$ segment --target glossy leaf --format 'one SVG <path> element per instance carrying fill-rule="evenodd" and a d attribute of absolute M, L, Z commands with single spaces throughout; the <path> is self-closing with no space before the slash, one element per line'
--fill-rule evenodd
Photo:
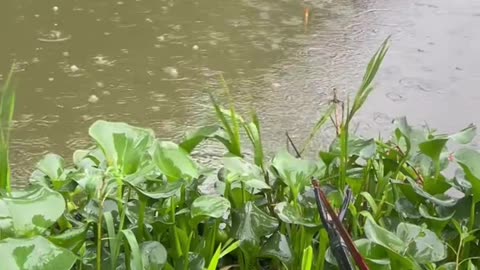
<path fill-rule="evenodd" d="M 391 262 L 388 253 L 385 249 L 371 241 L 367 239 L 360 239 L 355 241 L 355 244 L 360 252 L 367 262 L 368 265 L 374 269 L 391 269 Z"/>
<path fill-rule="evenodd" d="M 132 126 L 125 123 L 117 122 L 109 122 L 101 120 L 97 120 L 89 129 L 89 135 L 95 140 L 102 150 L 105 156 L 109 166 L 121 168 L 125 174 L 129 174 L 135 171 L 141 157 L 146 151 L 153 141 L 154 135 L 153 131 L 149 129 L 145 129 Z"/>
<path fill-rule="evenodd" d="M 286 264 L 290 264 L 293 260 L 292 252 L 287 237 L 279 232 L 275 232 L 272 236 L 270 236 L 266 242 L 262 247 L 261 252 L 261 257 L 265 257 L 274 258 L 279 260 Z"/>
<path fill-rule="evenodd" d="M 86 223 L 81 226 L 77 228 L 73 228 L 66 231 L 60 234 L 49 237 L 49 240 L 56 245 L 76 252 L 81 246 L 85 241 L 87 237 L 87 231 L 90 224 Z"/>
<path fill-rule="evenodd" d="M 427 229 L 414 224 L 404 223 L 400 223 L 397 227 L 397 235 L 404 243 L 408 243 L 408 247 L 407 251 L 417 262 L 421 264 L 435 262 L 443 260 L 447 256 L 446 247 L 442 241 L 437 237 L 435 233 Z"/>
<path fill-rule="evenodd" d="M 258 246 L 260 238 L 267 235 L 271 234 L 277 229 L 278 225 L 278 221 L 260 209 L 251 202 L 247 202 L 244 206 L 240 211 L 234 211 L 232 217 L 232 230 L 233 236 L 237 239 L 242 241 L 242 245 Z"/>
<path fill-rule="evenodd" d="M 38 162 L 37 167 L 39 170 L 49 177 L 52 181 L 56 181 L 60 180 L 60 178 L 64 170 L 64 163 L 65 163 L 62 157 L 58 155 L 54 154 L 48 154 L 45 156 Z"/>
<path fill-rule="evenodd" d="M 237 181 L 241 181 L 245 183 L 249 187 L 259 189 L 271 189 L 265 182 L 261 168 L 253 164 L 247 162 L 243 159 L 239 157 L 227 157 L 223 159 L 224 167 L 226 171 L 226 177 L 228 181 L 232 182 Z"/>
<path fill-rule="evenodd" d="M 395 203 L 395 208 L 398 214 L 401 215 L 406 218 L 410 218 L 417 219 L 421 218 L 421 216 L 414 204 L 412 202 L 405 198 L 399 198 Z"/>
<path fill-rule="evenodd" d="M 424 189 L 417 184 L 412 180 L 412 179 L 408 178 L 407 179 L 411 186 L 417 194 L 426 199 L 430 200 L 432 203 L 443 206 L 448 207 L 454 206 L 457 202 L 457 201 L 444 194 L 439 194 L 433 195 L 424 190 Z"/>
<path fill-rule="evenodd" d="M 466 179 L 471 183 L 473 196 L 475 202 L 480 202 L 480 153 L 474 150 L 465 148 L 458 150 L 455 154 L 455 158 L 458 163 L 464 171 Z"/>
<path fill-rule="evenodd" d="M 170 181 L 176 181 L 180 179 L 192 180 L 199 177 L 199 172 L 196 164 L 191 158 L 186 151 L 181 148 L 173 142 L 157 142 L 154 154 L 154 159 L 159 169 L 168 177 Z"/>
<path fill-rule="evenodd" d="M 418 210 L 420 215 L 425 218 L 428 219 L 438 221 L 447 221 L 451 219 L 454 215 L 455 213 L 453 210 L 449 215 L 443 216 L 433 215 L 429 213 L 429 212 L 426 205 L 422 204 L 423 205 L 420 205 Z"/>
<path fill-rule="evenodd" d="M 371 241 L 381 246 L 383 246 L 396 252 L 402 252 L 406 247 L 404 242 L 398 237 L 393 233 L 379 226 L 368 217 L 365 222 L 364 228 L 366 237 Z"/>
<path fill-rule="evenodd" d="M 299 212 L 294 206 L 286 202 L 281 202 L 277 204 L 276 205 L 274 209 L 274 210 L 278 217 L 284 222 L 289 224 L 293 224 L 302 225 L 308 227 L 315 227 L 320 226 L 320 223 L 313 220 L 313 216 L 307 217 L 306 217 Z"/>
<path fill-rule="evenodd" d="M 144 189 L 140 187 L 133 185 L 132 184 L 132 188 L 142 195 L 152 199 L 162 199 L 169 198 L 175 195 L 181 196 L 180 195 L 180 193 L 182 188 L 185 184 L 185 183 L 181 181 L 176 181 L 178 182 L 170 182 L 153 187 L 147 190 Z M 130 182 L 127 183 L 131 184 Z"/>
<path fill-rule="evenodd" d="M 441 154 L 448 140 L 447 138 L 436 138 L 438 139 L 434 139 L 423 142 L 419 144 L 419 148 L 421 152 L 431 158 L 434 162 L 438 162 Z"/>
<path fill-rule="evenodd" d="M 207 217 L 218 218 L 222 217 L 230 208 L 230 202 L 226 198 L 218 196 L 213 196 L 206 195 L 198 197 L 194 200 L 191 206 L 191 215 L 193 218 L 201 216 Z"/>
<path fill-rule="evenodd" d="M 315 172 L 317 168 L 316 164 L 310 161 L 298 159 L 289 154 L 286 150 L 281 150 L 275 157 L 273 161 L 273 165 L 277 171 L 282 181 L 288 186 L 294 190 L 294 192 L 298 192 L 302 188 L 310 185 L 310 178 Z"/>
<path fill-rule="evenodd" d="M 458 143 L 463 144 L 467 144 L 471 142 L 475 138 L 476 134 L 477 128 L 475 125 L 471 124 L 469 126 L 457 133 L 450 135 L 449 138 Z"/>
<path fill-rule="evenodd" d="M 24 236 L 34 234 L 41 234 L 56 222 L 59 217 L 65 212 L 65 202 L 61 194 L 45 187 L 36 187 L 21 193 L 14 197 L 5 197 L 0 199 L 0 214 L 5 215 L 0 217 L 0 219 L 3 219 L 2 223 L 7 223 L 11 224 L 16 236 Z"/>
<path fill-rule="evenodd" d="M 8 238 L 0 241 L 0 254 L 2 254 L 2 260 L 1 265 L 2 269 L 14 270 L 37 269 L 71 269 L 71 268 L 77 259 L 73 253 L 66 249 L 58 247 L 46 239 L 40 236 L 36 236 L 32 238 L 20 239 Z"/>
<path fill-rule="evenodd" d="M 206 126 L 202 127 L 195 131 L 186 133 L 185 138 L 182 143 L 179 144 L 180 147 L 184 149 L 187 153 L 191 153 L 200 143 L 209 138 L 213 138 L 219 133 L 223 132 L 220 127 L 216 125 L 211 125 L 213 126 Z"/>
<path fill-rule="evenodd" d="M 140 251 L 142 256 L 143 268 L 145 270 L 159 270 L 163 269 L 164 265 L 166 264 L 167 258 L 167 252 L 164 246 L 160 242 L 154 241 L 145 241 L 140 246 Z"/>

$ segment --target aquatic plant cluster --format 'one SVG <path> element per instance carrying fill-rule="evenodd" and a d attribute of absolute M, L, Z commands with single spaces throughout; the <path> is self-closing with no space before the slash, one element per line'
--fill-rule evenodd
<path fill-rule="evenodd" d="M 152 130 L 117 122 L 97 121 L 89 128 L 89 134 L 95 143 L 95 148 L 75 151 L 71 166 L 59 155 L 48 154 L 39 161 L 26 189 L 11 189 L 8 159 L 8 131 L 12 121 L 14 93 L 8 79 L 1 92 L 0 174 L 0 249 L 2 269 L 240 269 L 433 269 L 477 269 L 480 254 L 478 229 L 480 221 L 476 206 L 480 199 L 480 152 L 468 147 L 476 134 L 476 127 L 470 126 L 456 134 L 444 135 L 431 130 L 411 127 L 403 117 L 395 121 L 395 130 L 389 140 L 359 138 L 349 132 L 350 122 L 362 106 L 372 90 L 372 82 L 388 49 L 386 41 L 371 60 L 358 92 L 350 107 L 335 99 L 301 148 L 297 147 L 287 134 L 291 152 L 286 149 L 269 158 L 265 156 L 258 117 L 253 112 L 250 121 L 242 118 L 231 104 L 225 109 L 212 97 L 214 111 L 219 121 L 217 125 L 207 126 L 186 135 L 182 142 L 159 141 Z M 217 168 L 201 166 L 190 154 L 207 140 L 224 145 L 226 153 Z M 328 149 L 318 151 L 318 159 L 301 158 L 310 141 L 331 120 L 338 134 Z M 252 145 L 253 155 L 249 159 L 244 142 Z"/>

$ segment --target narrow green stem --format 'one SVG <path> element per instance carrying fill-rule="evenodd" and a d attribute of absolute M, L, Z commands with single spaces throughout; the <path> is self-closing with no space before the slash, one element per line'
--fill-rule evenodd
<path fill-rule="evenodd" d="M 458 246 L 456 254 L 456 261 L 455 266 L 456 264 L 455 270 L 459 270 L 460 269 L 460 265 L 459 260 L 460 262 L 461 251 L 463 243 L 462 237 L 460 236 L 459 246 Z"/>
<path fill-rule="evenodd" d="M 476 202 L 472 200 L 472 204 L 470 214 L 470 218 L 468 227 L 468 231 L 471 232 L 473 230 L 475 223 L 475 214 Z M 464 253 L 462 257 L 467 258 L 469 257 L 470 249 L 470 242 L 469 242 L 465 244 L 463 252 Z"/>
<path fill-rule="evenodd" d="M 348 159 L 348 132 L 349 126 L 348 121 L 342 126 L 341 130 L 340 139 L 341 152 L 340 165 L 340 177 L 338 185 L 338 187 L 343 193 L 343 191 L 345 187 L 346 179 L 346 175 Z"/>
<path fill-rule="evenodd" d="M 118 201 L 118 204 L 122 205 L 121 209 L 119 206 L 120 216 L 120 223 L 118 231 L 124 230 L 123 229 L 125 221 L 126 213 L 126 212 L 123 206 L 123 201 Z M 127 201 L 130 196 L 131 190 L 132 189 L 128 188 L 127 197 Z"/>
<path fill-rule="evenodd" d="M 97 264 L 97 270 L 101 270 L 102 256 L 102 232 L 103 212 L 103 201 L 102 201 L 99 206 L 98 216 L 97 231 L 97 256 L 96 260 Z"/>
<path fill-rule="evenodd" d="M 217 229 L 219 225 L 218 220 L 215 220 L 214 225 L 211 229 L 209 242 L 207 243 L 208 245 L 209 251 L 207 259 L 210 261 L 215 251 L 215 242 Z"/>
<path fill-rule="evenodd" d="M 246 203 L 246 193 L 245 195 L 246 190 L 245 189 L 245 185 L 243 181 L 241 183 L 242 199 L 242 205 L 245 205 Z"/>
<path fill-rule="evenodd" d="M 325 260 L 326 256 L 326 252 L 328 243 L 328 238 L 327 233 L 325 229 L 321 229 L 319 235 L 319 246 L 318 250 L 317 261 L 316 270 L 324 270 Z"/>
<path fill-rule="evenodd" d="M 191 242 L 193 238 L 194 233 L 192 232 L 194 231 L 192 231 L 189 236 L 188 242 L 186 248 L 187 253 L 190 250 Z M 189 256 L 184 256 L 184 270 L 188 270 L 189 266 L 189 258 L 190 260 Z"/>
<path fill-rule="evenodd" d="M 171 200 L 171 214 L 172 224 L 174 235 L 174 239 L 176 250 L 178 254 L 178 255 L 180 258 L 183 254 L 183 252 L 180 244 L 176 226 L 176 221 L 175 223 L 176 217 L 175 218 L 176 203 L 174 197 L 173 197 L 169 200 Z"/>
<path fill-rule="evenodd" d="M 141 242 L 143 241 L 144 235 L 144 225 L 146 206 L 146 199 L 144 196 L 140 195 L 139 201 L 140 205 L 138 223 L 138 241 Z"/>

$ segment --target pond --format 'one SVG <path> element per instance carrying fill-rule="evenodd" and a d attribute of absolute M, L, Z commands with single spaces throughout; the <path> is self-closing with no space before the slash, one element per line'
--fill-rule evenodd
<path fill-rule="evenodd" d="M 206 90 L 221 94 L 220 73 L 224 77 L 240 110 L 256 109 L 261 118 L 267 148 L 274 149 L 284 146 L 286 129 L 298 141 L 304 139 L 332 96 L 334 87 L 342 96 L 356 91 L 369 58 L 387 36 L 392 35 L 392 46 L 377 80 L 376 89 L 357 122 L 360 133 L 374 134 L 388 129 L 393 118 L 405 115 L 416 125 L 426 122 L 444 132 L 458 130 L 472 122 L 478 124 L 480 112 L 480 70 L 478 66 L 480 42 L 480 2 L 473 0 L 381 0 L 375 1 L 339 0 L 296 1 L 290 0 L 211 0 L 207 1 L 163 0 L 123 0 L 116 1 L 82 0 L 62 1 L 4 0 L 0 6 L 0 80 L 4 79 L 11 63 L 16 60 L 17 101 L 12 146 L 12 159 L 15 176 L 22 181 L 42 154 L 53 152 L 69 157 L 75 149 L 88 147 L 90 143 L 86 129 L 97 119 L 120 121 L 153 128 L 160 138 L 179 139 L 185 131 L 213 120 Z"/>

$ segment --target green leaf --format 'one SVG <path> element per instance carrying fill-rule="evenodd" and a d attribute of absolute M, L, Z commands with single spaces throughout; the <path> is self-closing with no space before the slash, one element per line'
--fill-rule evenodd
<path fill-rule="evenodd" d="M 403 240 L 404 243 L 408 243 L 408 248 L 407 252 L 419 263 L 422 264 L 440 261 L 444 259 L 447 255 L 446 248 L 444 244 L 436 235 L 436 234 L 429 230 L 416 225 L 402 222 L 397 227 L 397 231 L 396 233 L 399 238 Z"/>
<path fill-rule="evenodd" d="M 125 229 L 120 232 L 123 234 L 124 238 L 128 244 L 131 253 L 126 255 L 131 257 L 131 259 L 130 266 L 132 270 L 140 270 L 144 269 L 143 267 L 143 263 L 142 259 L 143 259 L 142 253 L 140 253 L 140 249 L 137 241 L 133 232 L 129 229 Z"/>
<path fill-rule="evenodd" d="M 223 137 L 223 130 L 217 125 L 213 125 L 211 126 L 205 126 L 200 128 L 194 132 L 190 132 L 186 133 L 185 138 L 183 142 L 179 144 L 180 147 L 184 149 L 187 153 L 191 153 L 195 148 L 198 145 L 205 140 L 211 138 L 213 138 L 221 132 Z"/>
<path fill-rule="evenodd" d="M 295 196 L 297 196 L 299 191 L 303 188 L 310 185 L 310 177 L 316 172 L 317 168 L 316 164 L 310 161 L 298 159 L 289 154 L 287 150 L 281 150 L 275 157 L 272 164 L 275 168 L 279 174 L 280 178 L 287 186 L 291 188 Z"/>
<path fill-rule="evenodd" d="M 252 115 L 252 122 L 250 123 L 244 123 L 244 128 L 253 146 L 254 150 L 254 160 L 256 165 L 263 168 L 264 158 L 264 151 L 262 142 L 262 138 L 260 130 L 260 122 L 258 118 L 258 116 L 253 110 Z"/>
<path fill-rule="evenodd" d="M 421 218 L 421 216 L 414 204 L 407 199 L 405 198 L 399 198 L 395 203 L 395 209 L 399 215 L 401 215 L 405 218 L 410 218 L 417 219 Z"/>
<path fill-rule="evenodd" d="M 97 143 L 102 150 L 106 158 L 108 165 L 122 170 L 123 174 L 129 174 L 136 171 L 143 156 L 152 143 L 154 138 L 154 134 L 152 130 L 135 127 L 122 122 L 109 122 L 101 120 L 97 120 L 89 129 L 89 134 Z"/>
<path fill-rule="evenodd" d="M 437 205 L 448 207 L 456 206 L 457 200 L 451 198 L 443 193 L 434 195 L 431 194 L 426 191 L 412 180 L 413 179 L 407 178 L 407 180 L 416 193 L 417 194 L 426 199 Z"/>
<path fill-rule="evenodd" d="M 53 235 L 49 237 L 49 240 L 56 245 L 70 250 L 76 252 L 77 252 L 86 240 L 87 236 L 87 232 L 89 225 L 87 222 L 79 227 L 70 229 L 62 233 L 57 235 Z"/>
<path fill-rule="evenodd" d="M 455 213 L 453 210 L 449 215 L 445 216 L 439 216 L 435 215 L 435 216 L 430 214 L 427 208 L 424 204 L 421 204 L 419 207 L 419 214 L 423 217 L 427 219 L 438 221 L 447 221 L 451 219 L 454 215 Z"/>
<path fill-rule="evenodd" d="M 140 246 L 140 251 L 142 255 L 143 269 L 146 270 L 162 270 L 167 261 L 167 252 L 164 246 L 160 242 L 154 241 L 145 241 Z"/>
<path fill-rule="evenodd" d="M 172 182 L 163 183 L 157 186 L 153 187 L 151 187 L 147 190 L 144 189 L 135 185 L 130 182 L 126 181 L 126 182 L 130 184 L 134 190 L 143 195 L 149 198 L 159 200 L 157 199 L 162 199 L 169 198 L 177 194 L 179 198 L 182 187 L 186 184 L 182 181 Z"/>
<path fill-rule="evenodd" d="M 311 245 L 308 246 L 308 247 L 303 250 L 302 261 L 301 270 L 311 270 L 313 262 L 313 250 Z"/>
<path fill-rule="evenodd" d="M 37 236 L 27 239 L 22 239 L 8 238 L 0 241 L 0 254 L 2 254 L 2 261 L 1 265 L 2 269 L 15 270 L 37 269 L 41 270 L 54 269 L 71 269 L 77 258 L 73 253 L 66 249 L 58 247 L 41 236 Z"/>
<path fill-rule="evenodd" d="M 321 151 L 320 150 L 319 155 L 321 159 L 325 164 L 328 167 L 335 159 L 339 157 L 339 153 L 329 152 L 325 152 Z"/>
<path fill-rule="evenodd" d="M 475 204 L 480 201 L 480 153 L 474 150 L 465 148 L 458 150 L 455 154 L 455 158 L 457 162 L 462 168 L 465 174 L 466 179 L 472 184 L 472 192 Z"/>
<path fill-rule="evenodd" d="M 278 226 L 278 221 L 260 209 L 252 202 L 247 202 L 244 206 L 240 211 L 234 211 L 232 217 L 232 230 L 233 236 L 237 239 L 242 241 L 242 246 L 245 247 L 246 246 L 250 248 L 257 247 L 259 243 L 261 237 L 272 234 L 276 230 Z"/>
<path fill-rule="evenodd" d="M 455 134 L 450 135 L 449 138 L 458 143 L 463 144 L 467 144 L 471 142 L 475 138 L 476 134 L 477 127 L 475 125 L 471 124 L 469 126 L 459 132 Z"/>
<path fill-rule="evenodd" d="M 261 168 L 253 164 L 247 162 L 243 159 L 239 157 L 224 157 L 223 160 L 224 167 L 226 170 L 226 177 L 229 182 L 240 181 L 245 183 L 248 187 L 260 189 L 271 189 L 265 182 Z"/>
<path fill-rule="evenodd" d="M 446 144 L 448 140 L 447 138 L 436 138 L 438 139 L 434 139 L 423 142 L 419 144 L 419 148 L 421 152 L 431 158 L 434 162 L 438 162 L 440 157 L 440 155 L 444 149 Z"/>
<path fill-rule="evenodd" d="M 361 158 L 366 160 L 371 158 L 375 156 L 376 152 L 376 143 L 374 139 L 370 139 L 366 140 L 361 138 L 353 138 L 355 139 L 350 139 L 348 143 L 348 152 L 349 156 L 355 155 L 361 157 Z"/>
<path fill-rule="evenodd" d="M 64 169 L 64 161 L 62 157 L 58 155 L 54 154 L 47 154 L 38 162 L 37 167 L 38 169 L 46 175 L 53 181 L 58 181 L 63 173 Z"/>
<path fill-rule="evenodd" d="M 292 252 L 287 237 L 279 232 L 275 232 L 273 235 L 268 238 L 266 242 L 262 247 L 260 255 L 261 257 L 274 258 L 279 260 L 286 264 L 290 264 L 293 260 Z"/>
<path fill-rule="evenodd" d="M 368 239 L 359 239 L 354 242 L 358 249 L 358 250 L 369 266 L 373 269 L 391 269 L 391 264 L 389 256 L 387 251 L 381 246 L 376 244 Z"/>
<path fill-rule="evenodd" d="M 191 158 L 186 151 L 181 148 L 173 142 L 157 142 L 154 154 L 154 159 L 159 169 L 168 177 L 170 181 L 176 181 L 180 179 L 191 180 L 199 177 L 198 169 L 196 164 Z"/>
<path fill-rule="evenodd" d="M 450 262 L 446 263 L 437 268 L 436 270 L 455 270 L 457 269 L 457 265 L 456 262 Z"/>
<path fill-rule="evenodd" d="M 396 135 L 398 142 L 396 143 L 403 146 L 401 139 L 407 140 L 404 142 L 409 149 L 404 149 L 408 152 L 408 156 L 415 154 L 419 149 L 419 144 L 427 140 L 428 134 L 424 130 L 416 129 L 410 126 L 407 121 L 405 117 L 396 119 L 394 122 L 396 127 Z"/>
<path fill-rule="evenodd" d="M 276 205 L 274 209 L 274 210 L 278 217 L 284 222 L 289 224 L 293 224 L 302 225 L 308 227 L 316 227 L 320 226 L 320 222 L 315 222 L 314 217 L 310 216 L 311 217 L 306 217 L 299 212 L 294 206 L 286 202 L 281 202 L 277 204 Z"/>
<path fill-rule="evenodd" d="M 405 248 L 405 243 L 398 237 L 393 233 L 377 225 L 371 218 L 367 218 L 365 222 L 364 230 L 367 238 L 374 243 L 387 248 L 398 253 L 402 252 Z"/>
<path fill-rule="evenodd" d="M 219 218 L 223 216 L 227 212 L 230 207 L 230 203 L 225 197 L 205 195 L 199 197 L 194 200 L 191 206 L 191 214 L 192 218 L 201 216 L 206 217 Z"/>
<path fill-rule="evenodd" d="M 3 222 L 11 224 L 16 236 L 26 236 L 34 234 L 41 234 L 56 222 L 61 217 L 65 210 L 65 201 L 61 194 L 46 187 L 37 187 L 30 189 L 17 194 L 13 192 L 12 197 L 5 197 L 0 199 L 0 215 L 0 219 Z M 0 232 L 0 237 L 4 233 Z"/>

